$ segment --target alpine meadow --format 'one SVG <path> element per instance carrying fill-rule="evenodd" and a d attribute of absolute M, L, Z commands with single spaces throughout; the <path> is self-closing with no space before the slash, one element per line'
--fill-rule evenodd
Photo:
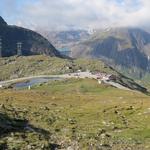
<path fill-rule="evenodd" d="M 71 0 L 59 0 L 55 1 L 51 0 L 1 0 L 0 5 L 0 150 L 150 150 L 150 27 L 150 0 L 145 0 Z"/>

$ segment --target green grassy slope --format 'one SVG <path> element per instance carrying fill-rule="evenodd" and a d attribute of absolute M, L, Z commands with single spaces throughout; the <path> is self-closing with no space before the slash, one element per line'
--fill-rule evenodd
<path fill-rule="evenodd" d="M 84 71 L 88 70 L 92 72 L 105 72 L 105 73 L 114 75 L 117 77 L 115 81 L 116 82 L 131 89 L 140 91 L 146 93 L 146 89 L 135 83 L 132 79 L 128 78 L 121 74 L 111 67 L 107 65 L 103 62 L 99 60 L 89 59 L 74 59 L 76 60 L 63 59 L 55 57 L 51 57 L 43 55 L 39 55 L 35 56 L 21 57 L 12 56 L 14 57 L 4 58 L 0 58 L 0 80 L 15 79 L 15 78 L 33 76 L 42 75 L 61 74 L 76 72 L 79 70 Z"/>
<path fill-rule="evenodd" d="M 104 85 L 98 85 L 95 80 L 85 79 L 72 79 L 74 80 L 54 81 L 42 85 L 33 87 L 31 90 L 0 90 L 0 103 L 2 104 L 0 108 L 0 119 L 11 120 L 9 124 L 12 128 L 17 123 L 13 121 L 15 118 L 27 121 L 29 125 L 33 130 L 29 130 L 23 129 L 19 131 L 15 128 L 15 130 L 5 130 L 8 132 L 1 133 L 0 143 L 0 147 L 7 147 L 7 149 L 28 149 L 28 148 L 44 150 L 49 149 L 53 149 L 57 147 L 63 149 L 71 148 L 74 149 L 95 149 L 118 150 L 122 149 L 143 150 L 149 150 L 150 146 L 150 129 L 148 125 L 150 124 L 149 108 L 150 104 L 150 97 L 137 92 L 119 90 L 115 88 Z M 6 122 L 0 122 L 0 128 L 5 128 Z M 27 123 L 22 121 L 21 123 L 21 127 Z M 7 113 L 7 117 L 3 115 Z"/>
<path fill-rule="evenodd" d="M 19 57 L 15 57 L 17 56 L 11 57 L 0 58 L 0 80 L 3 80 L 15 78 L 27 76 L 47 74 L 62 74 L 72 72 L 74 72 L 80 69 L 81 71 L 85 71 L 88 69 L 92 71 L 102 71 L 114 74 L 117 74 L 117 72 L 110 68 L 105 65 L 102 61 L 83 59 L 74 60 L 62 59 L 55 57 L 51 57 L 43 55 L 35 55 L 37 56 Z"/>

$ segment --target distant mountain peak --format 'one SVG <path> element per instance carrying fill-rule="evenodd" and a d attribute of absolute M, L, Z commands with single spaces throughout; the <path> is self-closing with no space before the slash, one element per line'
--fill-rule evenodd
<path fill-rule="evenodd" d="M 122 27 L 118 28 L 113 28 L 106 30 L 99 30 L 92 35 L 90 37 L 88 40 L 78 43 L 71 48 L 71 56 L 74 57 L 82 57 L 101 58 L 106 58 L 106 60 L 112 60 L 115 64 L 130 67 L 137 67 L 141 69 L 148 70 L 150 71 L 150 34 L 144 30 L 137 28 L 125 27 Z"/>
<path fill-rule="evenodd" d="M 0 26 L 4 26 L 7 25 L 7 24 L 4 19 L 0 16 Z"/>

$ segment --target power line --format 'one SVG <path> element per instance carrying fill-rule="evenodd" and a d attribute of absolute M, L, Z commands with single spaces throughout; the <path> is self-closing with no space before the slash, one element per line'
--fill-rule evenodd
<path fill-rule="evenodd" d="M 22 43 L 21 42 L 17 42 L 17 55 L 20 56 L 22 55 Z"/>

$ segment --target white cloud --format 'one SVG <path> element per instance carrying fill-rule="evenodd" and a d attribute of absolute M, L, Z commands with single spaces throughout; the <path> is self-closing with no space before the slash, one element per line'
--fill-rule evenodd
<path fill-rule="evenodd" d="M 21 9 L 19 9 L 20 13 L 18 18 L 17 16 L 16 25 L 18 21 L 18 23 L 25 26 L 26 27 L 32 28 L 41 27 L 49 29 L 64 29 L 69 27 L 88 28 L 88 27 L 92 28 L 96 28 L 116 26 L 149 26 L 150 24 L 150 12 L 149 14 L 150 6 L 150 0 L 38 0 L 36 1 L 32 0 L 32 3 L 25 3 Z"/>

